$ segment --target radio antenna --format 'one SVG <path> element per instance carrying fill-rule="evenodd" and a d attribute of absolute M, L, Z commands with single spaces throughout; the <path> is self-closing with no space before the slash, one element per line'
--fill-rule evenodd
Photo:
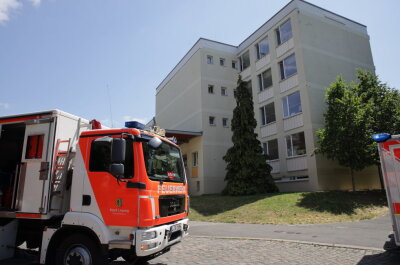
<path fill-rule="evenodd" d="M 114 128 L 113 119 L 112 112 L 112 108 L 111 99 L 109 86 L 107 83 L 107 89 L 109 104 L 110 117 L 111 121 L 111 127 Z"/>

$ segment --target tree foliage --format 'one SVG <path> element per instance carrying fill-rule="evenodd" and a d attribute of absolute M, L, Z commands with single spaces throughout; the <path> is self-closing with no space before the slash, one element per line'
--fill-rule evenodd
<path fill-rule="evenodd" d="M 327 110 L 324 115 L 325 121 L 325 128 L 317 131 L 318 139 L 318 146 L 315 152 L 324 154 L 329 159 L 337 160 L 341 166 L 350 167 L 351 173 L 353 190 L 355 190 L 354 171 L 359 171 L 370 165 L 379 165 L 379 160 L 376 145 L 370 136 L 375 133 L 387 132 L 392 133 L 399 132 L 400 118 L 400 97 L 398 91 L 390 88 L 385 84 L 380 81 L 374 73 L 357 69 L 357 76 L 358 82 L 349 84 L 345 83 L 341 76 L 327 89 L 325 99 L 327 106 Z"/>
<path fill-rule="evenodd" d="M 227 185 L 224 191 L 225 194 L 234 195 L 245 195 L 261 193 L 276 192 L 278 191 L 270 173 L 272 168 L 266 162 L 267 157 L 262 154 L 262 149 L 256 133 L 254 131 L 256 127 L 257 123 L 254 117 L 254 112 L 252 98 L 251 94 L 247 87 L 246 83 L 242 80 L 239 74 L 235 96 L 237 105 L 234 110 L 231 125 L 231 129 L 233 133 L 232 139 L 233 145 L 227 152 L 223 158 L 227 163 L 227 172 L 225 178 Z"/>

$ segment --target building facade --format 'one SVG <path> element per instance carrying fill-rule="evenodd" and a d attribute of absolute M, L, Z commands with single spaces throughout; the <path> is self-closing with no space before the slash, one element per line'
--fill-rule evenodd
<path fill-rule="evenodd" d="M 157 88 L 155 123 L 180 140 L 185 159 L 189 180 L 190 193 L 194 195 L 216 193 L 224 189 L 225 165 L 223 158 L 228 148 L 232 146 L 230 124 L 233 109 L 236 105 L 233 94 L 239 73 L 252 92 L 255 113 L 258 125 L 256 131 L 264 151 L 268 155 L 273 175 L 281 191 L 307 191 L 345 189 L 351 189 L 350 170 L 313 153 L 316 146 L 316 130 L 323 128 L 323 114 L 326 108 L 324 101 L 325 89 L 341 74 L 345 80 L 354 80 L 357 67 L 374 72 L 374 68 L 368 34 L 365 26 L 319 7 L 300 0 L 293 0 L 284 7 L 238 46 L 230 45 L 200 38 Z M 371 189 L 379 187 L 378 171 L 374 168 L 370 168 L 356 174 L 356 184 L 359 189 Z"/>

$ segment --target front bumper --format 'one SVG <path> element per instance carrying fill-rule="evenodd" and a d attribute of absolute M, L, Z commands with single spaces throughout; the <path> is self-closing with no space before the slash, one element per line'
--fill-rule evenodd
<path fill-rule="evenodd" d="M 159 226 L 146 229 L 142 229 L 136 230 L 135 243 L 136 256 L 146 256 L 154 254 L 161 251 L 167 247 L 179 242 L 188 235 L 188 219 L 184 219 L 168 224 Z M 153 232 L 154 230 L 156 233 L 156 237 L 152 239 L 146 240 L 142 240 L 142 234 L 144 233 Z M 170 232 L 172 228 L 173 232 Z"/>

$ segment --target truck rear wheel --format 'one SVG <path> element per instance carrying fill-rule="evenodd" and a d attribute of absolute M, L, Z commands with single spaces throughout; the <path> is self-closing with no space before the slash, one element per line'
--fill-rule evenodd
<path fill-rule="evenodd" d="M 106 260 L 102 250 L 99 244 L 93 240 L 86 236 L 79 234 L 73 234 L 65 239 L 60 245 L 57 250 L 56 255 L 56 265 L 102 265 L 106 264 Z"/>

